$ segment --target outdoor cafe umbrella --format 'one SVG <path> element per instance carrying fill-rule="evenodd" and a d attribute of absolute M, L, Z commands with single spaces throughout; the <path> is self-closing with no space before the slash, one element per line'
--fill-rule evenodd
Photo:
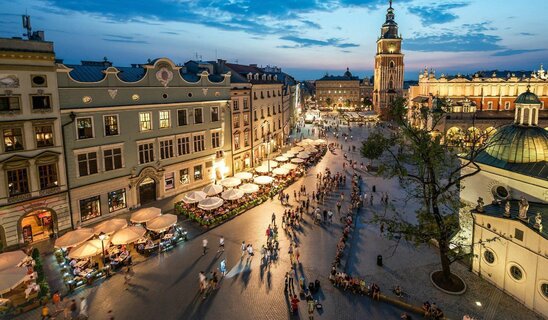
<path fill-rule="evenodd" d="M 21 267 L 14 266 L 10 267 L 7 267 L 3 269 L 0 269 L 0 295 L 8 292 L 14 289 L 19 285 L 26 279 L 27 275 L 27 268 Z M 0 255 L 0 260 L 2 259 L 2 255 Z"/>
<path fill-rule="evenodd" d="M 284 164 L 281 168 L 283 168 L 289 170 L 293 170 L 297 168 L 298 166 L 296 164 L 290 163 L 286 163 L 288 164 Z"/>
<path fill-rule="evenodd" d="M 281 155 L 284 157 L 289 158 L 287 159 L 295 157 L 295 155 L 299 152 L 295 153 L 294 153 L 290 151 L 287 152 Z"/>
<path fill-rule="evenodd" d="M 7 252 L 0 254 L 0 270 L 18 266 L 22 261 L 28 257 L 27 253 L 26 255 L 22 250 L 19 250 L 15 251 Z"/>
<path fill-rule="evenodd" d="M 196 203 L 206 198 L 207 196 L 207 194 L 205 192 L 201 191 L 190 191 L 183 196 L 182 200 L 187 204 L 191 204 Z"/>
<path fill-rule="evenodd" d="M 310 146 L 308 148 L 307 146 L 304 150 L 304 152 L 309 153 L 314 153 L 318 151 L 319 150 L 314 147 Z"/>
<path fill-rule="evenodd" d="M 214 184 L 212 184 L 205 187 L 204 186 L 203 192 L 207 194 L 207 196 L 213 196 L 218 194 L 222 192 L 223 191 L 223 187 L 220 185 Z"/>
<path fill-rule="evenodd" d="M 221 194 L 221 197 L 226 200 L 237 200 L 243 197 L 244 193 L 245 192 L 239 189 L 231 189 L 226 191 Z"/>
<path fill-rule="evenodd" d="M 303 142 L 307 144 L 311 144 L 315 141 L 314 140 L 307 138 L 301 141 L 302 142 Z"/>
<path fill-rule="evenodd" d="M 260 185 L 264 185 L 269 184 L 273 182 L 273 178 L 268 176 L 259 176 L 254 179 L 254 183 Z"/>
<path fill-rule="evenodd" d="M 272 169 L 271 167 L 269 171 L 269 168 L 266 166 L 260 166 L 255 168 L 255 171 L 262 174 L 269 173 L 267 172 L 272 171 Z"/>
<path fill-rule="evenodd" d="M 85 242 L 77 247 L 69 251 L 68 257 L 71 259 L 83 259 L 95 256 L 101 253 L 102 248 L 107 248 L 110 240 L 103 240 L 103 247 L 100 239 L 93 239 Z"/>
<path fill-rule="evenodd" d="M 248 180 L 253 178 L 253 174 L 250 172 L 239 172 L 234 175 L 234 177 L 243 180 Z"/>
<path fill-rule="evenodd" d="M 316 145 L 326 144 L 327 142 L 326 140 L 322 139 L 316 139 L 318 140 L 314 140 L 313 144 Z"/>
<path fill-rule="evenodd" d="M 297 157 L 302 159 L 306 159 L 310 157 L 310 154 L 306 152 L 302 152 L 298 154 Z"/>
<path fill-rule="evenodd" d="M 146 232 L 145 228 L 141 226 L 128 226 L 116 232 L 111 238 L 111 243 L 115 245 L 121 245 L 128 244 L 134 242 L 143 237 Z"/>
<path fill-rule="evenodd" d="M 213 210 L 222 206 L 224 202 L 221 198 L 217 197 L 211 197 L 203 200 L 199 202 L 198 207 L 204 210 Z"/>
<path fill-rule="evenodd" d="M 276 175 L 287 175 L 289 172 L 289 170 L 282 168 L 277 168 L 273 170 L 273 174 Z"/>
<path fill-rule="evenodd" d="M 73 247 L 78 245 L 93 237 L 94 235 L 93 229 L 89 228 L 80 228 L 66 233 L 55 241 L 55 247 L 62 248 Z"/>
<path fill-rule="evenodd" d="M 153 219 L 161 215 L 161 209 L 159 208 L 153 207 L 150 207 L 146 208 L 142 208 L 135 212 L 131 215 L 130 221 L 134 223 L 144 223 Z"/>
<path fill-rule="evenodd" d="M 273 160 L 266 160 L 262 162 L 261 166 L 270 167 L 271 169 L 276 167 L 278 166 L 278 162 L 277 162 Z"/>
<path fill-rule="evenodd" d="M 304 150 L 304 148 L 299 146 L 295 146 L 297 147 L 292 147 L 290 150 L 291 153 L 297 153 L 303 150 Z"/>
<path fill-rule="evenodd" d="M 310 145 L 308 144 L 310 143 L 306 142 L 304 140 L 296 144 L 299 145 L 297 146 L 304 147 Z"/>
<path fill-rule="evenodd" d="M 275 158 L 275 160 L 281 162 L 285 162 L 289 160 L 288 158 L 282 155 L 283 156 L 279 156 Z"/>
<path fill-rule="evenodd" d="M 300 158 L 295 158 L 291 160 L 291 163 L 298 164 L 304 163 L 306 161 Z"/>
<path fill-rule="evenodd" d="M 172 214 L 166 214 L 159 216 L 151 220 L 146 223 L 146 228 L 149 230 L 156 232 L 160 232 L 164 231 L 177 223 L 177 216 Z"/>
<path fill-rule="evenodd" d="M 114 218 L 116 219 L 112 219 L 104 221 L 100 223 L 93 228 L 94 233 L 97 235 L 101 234 L 99 233 L 111 234 L 127 226 L 128 222 L 124 219 Z"/>
<path fill-rule="evenodd" d="M 233 177 L 232 177 L 222 180 L 221 183 L 222 185 L 228 188 L 232 188 L 237 186 L 241 184 L 241 180 L 237 178 Z"/>
<path fill-rule="evenodd" d="M 249 194 L 254 193 L 259 191 L 259 186 L 255 184 L 251 183 L 247 183 L 240 186 L 239 189 L 240 190 L 247 194 Z"/>

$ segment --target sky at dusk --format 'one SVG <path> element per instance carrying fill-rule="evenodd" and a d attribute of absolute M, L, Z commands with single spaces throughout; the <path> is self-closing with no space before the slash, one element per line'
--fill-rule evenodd
<path fill-rule="evenodd" d="M 277 65 L 300 80 L 321 78 L 326 72 L 341 75 L 348 66 L 355 75 L 362 77 L 372 75 L 376 41 L 385 18 L 388 1 L 380 0 L 130 0 L 16 0 L 0 0 L 0 37 L 22 36 L 21 15 L 26 12 L 31 16 L 33 30 L 45 30 L 46 40 L 54 41 L 56 54 L 67 63 L 77 63 L 81 60 L 101 60 L 105 56 L 117 66 L 126 66 L 132 63 L 143 63 L 150 58 L 167 57 L 180 64 L 192 59 L 212 60 L 219 58 L 244 64 Z M 516 1 L 512 0 L 394 0 L 394 8 L 402 37 L 406 68 L 406 79 L 415 80 L 419 71 L 426 66 L 435 69 L 438 74 L 469 73 L 480 70 L 537 70 L 542 62 L 548 63 L 548 39 L 547 0 Z"/>

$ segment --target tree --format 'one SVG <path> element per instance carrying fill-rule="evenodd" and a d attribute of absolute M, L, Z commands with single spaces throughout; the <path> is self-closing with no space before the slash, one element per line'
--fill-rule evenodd
<path fill-rule="evenodd" d="M 345 103 L 345 107 L 348 108 L 351 106 L 351 101 L 350 99 L 346 99 L 344 103 Z"/>
<path fill-rule="evenodd" d="M 329 96 L 326 100 L 326 103 L 328 108 L 331 107 L 332 101 L 332 100 Z"/>
<path fill-rule="evenodd" d="M 372 161 L 377 159 L 381 157 L 385 149 L 389 146 L 385 145 L 386 140 L 383 135 L 379 132 L 374 132 L 369 136 L 368 140 L 363 143 L 360 151 L 362 156 L 370 160 L 370 164 L 372 167 Z M 371 141 L 369 143 L 366 142 Z"/>
<path fill-rule="evenodd" d="M 406 120 L 407 112 L 404 98 L 397 98 L 391 107 L 391 116 L 399 127 L 388 134 L 379 132 L 369 136 L 362 146 L 362 156 L 375 157 L 379 149 L 384 150 L 383 154 L 387 155 L 379 169 L 379 173 L 387 177 L 397 177 L 409 198 L 418 200 L 419 208 L 416 212 L 416 223 L 411 223 L 399 212 L 390 217 L 375 215 L 374 221 L 386 224 L 389 237 L 403 238 L 417 244 L 428 243 L 433 239 L 437 242 L 442 271 L 433 273 L 432 279 L 437 285 L 447 290 L 460 291 L 464 286 L 461 280 L 452 274 L 450 267 L 452 263 L 469 255 L 463 244 L 454 241 L 453 236 L 459 228 L 459 212 L 464 206 L 459 197 L 461 181 L 478 173 L 481 169 L 475 161 L 477 155 L 487 147 L 485 136 L 479 132 L 475 132 L 465 140 L 452 141 L 447 136 L 442 142 L 442 137 L 434 128 L 443 119 L 446 108 L 446 101 L 440 101 L 433 110 L 424 108 L 413 115 L 420 118 L 418 123 L 429 123 L 425 126 L 414 126 Z"/>

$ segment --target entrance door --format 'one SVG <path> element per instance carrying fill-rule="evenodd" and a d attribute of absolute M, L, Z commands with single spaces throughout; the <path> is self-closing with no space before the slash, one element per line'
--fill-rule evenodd
<path fill-rule="evenodd" d="M 139 188 L 140 204 L 142 205 L 156 200 L 156 183 L 153 179 L 149 178 L 145 178 L 141 184 L 140 183 Z"/>
<path fill-rule="evenodd" d="M 53 218 L 51 212 L 48 210 L 37 210 L 30 213 L 21 220 L 21 224 L 22 236 L 25 243 L 31 243 L 44 240 L 49 239 L 53 232 Z"/>

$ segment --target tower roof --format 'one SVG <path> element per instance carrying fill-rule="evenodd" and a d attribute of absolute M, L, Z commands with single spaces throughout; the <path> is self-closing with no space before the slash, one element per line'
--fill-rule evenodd
<path fill-rule="evenodd" d="M 534 104 L 541 105 L 541 102 L 537 95 L 530 91 L 529 85 L 527 91 L 519 95 L 515 101 L 516 104 Z"/>
<path fill-rule="evenodd" d="M 399 38 L 398 33 L 398 26 L 396 22 L 395 21 L 395 17 L 394 10 L 392 6 L 392 0 L 390 0 L 389 3 L 390 5 L 388 9 L 387 8 L 386 20 L 381 29 L 381 38 L 390 39 L 395 39 Z"/>

